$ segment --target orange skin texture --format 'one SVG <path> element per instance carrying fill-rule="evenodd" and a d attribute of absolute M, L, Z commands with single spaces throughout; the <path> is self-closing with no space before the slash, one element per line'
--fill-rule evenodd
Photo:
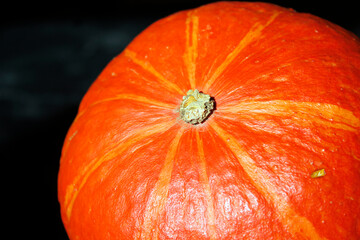
<path fill-rule="evenodd" d="M 78 114 L 67 134 L 63 147 L 58 180 L 58 196 L 61 207 L 62 219 L 70 239 L 300 239 L 360 239 L 360 42 L 358 38 L 340 27 L 317 17 L 264 3 L 218 2 L 187 11 L 180 12 L 155 22 L 133 40 L 125 50 L 108 64 L 82 100 Z M 204 123 L 193 125 L 186 123 L 179 118 L 179 107 L 183 97 L 189 89 L 197 89 L 215 98 L 217 108 Z M 312 179 L 311 174 L 318 169 L 325 169 L 326 175 Z"/>

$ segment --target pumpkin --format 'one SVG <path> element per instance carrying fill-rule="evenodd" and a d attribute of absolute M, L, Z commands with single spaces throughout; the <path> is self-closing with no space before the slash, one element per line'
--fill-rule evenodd
<path fill-rule="evenodd" d="M 267 3 L 218 2 L 173 14 L 152 24 L 132 41 L 123 52 L 110 62 L 92 85 L 81 102 L 77 116 L 67 134 L 62 151 L 58 180 L 58 195 L 63 223 L 70 239 L 332 239 L 360 239 L 360 42 L 356 36 L 336 25 L 312 15 L 300 13 Z"/>

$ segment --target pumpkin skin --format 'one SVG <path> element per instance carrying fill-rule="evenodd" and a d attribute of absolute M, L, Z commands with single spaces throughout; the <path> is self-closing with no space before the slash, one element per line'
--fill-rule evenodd
<path fill-rule="evenodd" d="M 239 2 L 218 2 L 187 11 L 182 11 L 155 22 L 134 39 L 124 51 L 110 62 L 90 88 L 80 104 L 79 112 L 66 137 L 61 157 L 58 184 L 58 194 L 63 222 L 70 239 L 334 239 L 360 239 L 360 43 L 357 37 L 336 25 L 309 14 L 298 13 L 272 4 Z M 179 116 L 179 107 L 183 97 L 189 89 L 197 89 L 213 97 L 217 105 L 211 116 L 202 123 L 194 125 L 184 122 Z M 325 170 L 326 175 L 316 178 L 310 177 L 316 170 Z"/>

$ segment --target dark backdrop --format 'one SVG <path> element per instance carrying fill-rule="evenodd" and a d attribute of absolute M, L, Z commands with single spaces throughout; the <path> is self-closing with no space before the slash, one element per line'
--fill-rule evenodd
<path fill-rule="evenodd" d="M 196 7 L 212 1 L 166 0 L 134 0 L 123 3 L 118 0 L 111 3 L 104 1 L 81 3 L 61 1 L 51 1 L 43 3 L 37 3 L 33 1 L 2 4 L 0 11 L 0 137 L 0 157 L 3 164 L 2 171 L 4 191 L 2 195 L 6 203 L 2 205 L 6 224 L 3 236 L 14 236 L 9 239 L 67 239 L 60 217 L 57 199 L 57 175 L 62 144 L 66 133 L 77 112 L 79 102 L 92 82 L 111 59 L 122 51 L 127 44 L 141 31 L 154 21 L 180 10 Z M 308 12 L 336 23 L 360 36 L 360 19 L 355 1 L 328 1 L 324 4 L 302 1 L 269 1 L 302 12 Z M 27 238 L 19 237 L 25 233 Z M 6 235 L 8 230 L 12 235 Z"/>

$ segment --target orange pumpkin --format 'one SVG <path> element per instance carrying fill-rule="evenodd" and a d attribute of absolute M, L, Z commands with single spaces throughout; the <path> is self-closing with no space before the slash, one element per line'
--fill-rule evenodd
<path fill-rule="evenodd" d="M 340 27 L 317 17 L 266 3 L 218 2 L 187 11 L 182 11 L 158 21 L 146 29 L 118 56 L 110 62 L 90 88 L 81 103 L 78 114 L 69 131 L 64 143 L 59 172 L 58 191 L 62 219 L 70 239 L 347 239 L 360 239 L 360 42 L 358 38 Z"/>

